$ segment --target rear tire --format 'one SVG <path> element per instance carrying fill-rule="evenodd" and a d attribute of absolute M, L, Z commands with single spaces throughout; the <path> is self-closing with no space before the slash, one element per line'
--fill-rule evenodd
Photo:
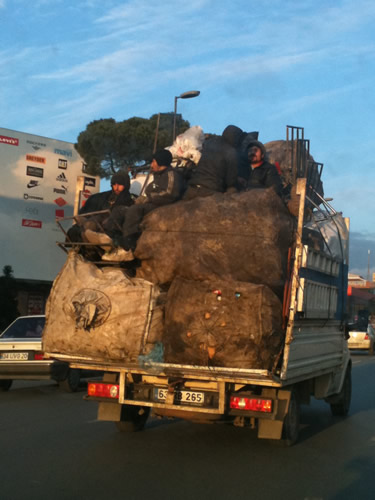
<path fill-rule="evenodd" d="M 115 423 L 116 426 L 119 432 L 135 432 L 143 430 L 150 413 L 150 408 L 148 407 L 137 406 L 127 405 L 123 405 L 121 413 L 121 420 Z"/>
<path fill-rule="evenodd" d="M 9 390 L 13 382 L 13 380 L 9 379 L 5 379 L 7 380 L 0 380 L 0 390 L 1 392 L 5 392 Z"/>
<path fill-rule="evenodd" d="M 340 393 L 339 393 L 335 402 L 330 404 L 332 416 L 347 416 L 350 408 L 351 398 L 352 383 L 351 378 L 351 369 L 349 365 L 348 367 L 345 376 L 342 388 Z"/>
<path fill-rule="evenodd" d="M 64 391 L 69 393 L 76 392 L 78 389 L 80 385 L 80 378 L 81 374 L 79 369 L 69 369 L 68 372 L 67 377 L 63 380 L 59 382 L 59 387 Z"/>
<path fill-rule="evenodd" d="M 287 447 L 292 446 L 297 440 L 299 435 L 300 419 L 300 406 L 298 400 L 294 391 L 292 391 L 287 415 L 285 417 L 283 427 L 281 440 L 280 445 Z"/>

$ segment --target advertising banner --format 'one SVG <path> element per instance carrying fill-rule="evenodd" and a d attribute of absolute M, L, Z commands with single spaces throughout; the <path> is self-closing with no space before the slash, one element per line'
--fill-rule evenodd
<path fill-rule="evenodd" d="M 77 179 L 84 176 L 86 197 L 99 191 L 100 183 L 99 178 L 90 176 L 84 173 L 84 163 L 71 143 L 6 129 L 0 127 L 0 228 L 2 233 L 0 251 L 0 275 L 5 264 L 12 267 L 15 278 L 32 280 L 53 281 L 66 259 L 66 254 L 55 243 L 64 240 L 64 235 L 55 223 L 56 217 L 72 217 L 75 203 Z"/>

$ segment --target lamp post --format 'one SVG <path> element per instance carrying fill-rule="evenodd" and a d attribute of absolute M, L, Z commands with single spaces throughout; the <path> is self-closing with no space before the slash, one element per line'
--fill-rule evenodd
<path fill-rule="evenodd" d="M 200 91 L 195 90 L 191 90 L 183 93 L 178 96 L 175 96 L 174 103 L 174 109 L 173 130 L 173 141 L 175 140 L 176 134 L 176 125 L 177 105 L 177 100 L 180 99 L 185 99 L 192 98 L 196 97 L 200 95 Z"/>

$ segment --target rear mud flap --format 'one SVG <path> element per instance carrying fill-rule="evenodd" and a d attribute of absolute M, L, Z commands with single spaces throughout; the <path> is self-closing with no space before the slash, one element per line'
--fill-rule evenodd
<path fill-rule="evenodd" d="M 277 411 L 275 419 L 258 419 L 258 438 L 267 439 L 281 439 L 282 435 L 284 420 L 288 412 L 289 404 L 291 397 L 291 391 L 271 389 L 267 388 L 262 390 L 262 397 L 271 397 L 277 400 Z"/>

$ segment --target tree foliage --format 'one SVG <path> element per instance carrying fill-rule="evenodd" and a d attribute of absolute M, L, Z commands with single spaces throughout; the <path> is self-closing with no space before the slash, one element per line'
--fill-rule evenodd
<path fill-rule="evenodd" d="M 157 149 L 172 145 L 173 121 L 174 113 L 164 113 L 159 115 L 155 114 L 148 119 L 135 117 L 119 122 L 111 118 L 96 120 L 88 124 L 85 130 L 79 134 L 75 148 L 87 164 L 86 171 L 92 175 L 98 175 L 103 178 L 108 178 L 119 170 L 125 170 L 151 160 L 156 135 L 158 120 L 159 118 L 159 125 L 157 137 Z M 181 115 L 177 115 L 177 133 L 181 133 L 191 126 L 188 122 L 182 119 Z"/>

